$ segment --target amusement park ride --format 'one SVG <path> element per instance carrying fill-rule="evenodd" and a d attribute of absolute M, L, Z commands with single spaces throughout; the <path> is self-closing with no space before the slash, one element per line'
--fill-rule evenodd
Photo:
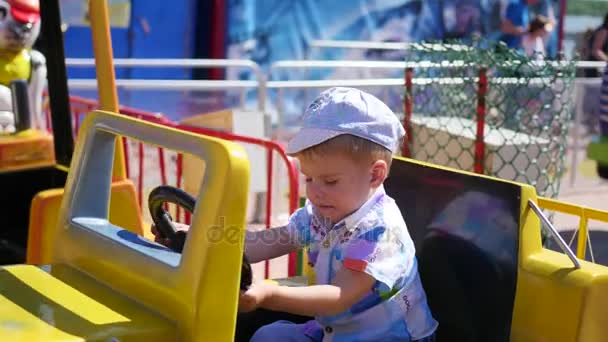
<path fill-rule="evenodd" d="M 239 144 L 119 115 L 105 0 L 89 0 L 101 109 L 88 114 L 73 144 L 58 0 L 41 0 L 42 31 L 49 45 L 45 48 L 53 137 L 53 150 L 22 161 L 19 165 L 1 166 L 0 185 L 5 189 L 3 225 L 0 240 L 0 316 L 0 341 L 83 341 L 232 341 L 247 324 L 237 310 L 240 288 L 251 280 L 243 250 L 250 166 L 243 148 Z M 604 314 L 608 299 L 608 268 L 578 258 L 563 244 L 566 255 L 541 247 L 541 223 L 546 220 L 538 206 L 549 201 L 538 197 L 532 186 L 436 166 L 404 158 L 395 158 L 386 190 L 396 200 L 405 217 L 416 245 L 422 278 L 432 311 L 440 324 L 438 341 L 608 341 L 608 316 Z M 204 181 L 195 200 L 172 188 L 159 188 L 152 193 L 151 214 L 163 234 L 175 235 L 159 203 L 177 202 L 193 212 L 191 229 L 181 244 L 167 248 L 147 239 L 134 185 L 125 176 L 123 150 L 116 137 L 125 137 L 199 157 L 207 162 Z M 6 149 L 26 151 L 31 140 L 47 133 L 18 128 L 17 132 L 0 136 L 0 159 L 7 163 Z M 211 243 L 205 228 L 215 226 L 224 218 L 223 225 L 242 228 L 236 236 L 224 236 Z M 15 93 L 23 95 L 23 82 L 14 82 Z M 454 221 L 450 215 L 455 212 L 470 213 Z M 6 1 L 12 7 L 35 1 Z M 13 105 L 14 113 L 28 105 Z"/>

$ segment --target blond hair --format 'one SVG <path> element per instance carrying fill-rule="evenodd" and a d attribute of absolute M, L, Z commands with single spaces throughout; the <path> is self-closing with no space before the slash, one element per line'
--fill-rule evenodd
<path fill-rule="evenodd" d="M 385 160 L 389 169 L 392 161 L 392 152 L 388 149 L 379 144 L 373 142 L 350 134 L 341 134 L 322 143 L 308 148 L 302 151 L 293 154 L 291 156 L 309 158 L 315 156 L 324 156 L 333 153 L 343 153 L 350 157 L 357 162 L 372 162 L 378 160 Z"/>

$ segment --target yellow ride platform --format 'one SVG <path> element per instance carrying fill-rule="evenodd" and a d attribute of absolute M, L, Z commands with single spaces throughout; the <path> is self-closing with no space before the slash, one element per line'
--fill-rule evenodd
<path fill-rule="evenodd" d="M 142 341 L 148 342 L 177 340 L 176 325 L 127 297 L 117 296 L 115 291 L 71 267 L 64 265 L 55 265 L 44 269 L 29 265 L 5 266 L 0 272 L 0 335 L 3 341 Z"/>

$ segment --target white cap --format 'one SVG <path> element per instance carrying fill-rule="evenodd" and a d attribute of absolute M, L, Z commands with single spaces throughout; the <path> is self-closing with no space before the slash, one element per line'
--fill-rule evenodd
<path fill-rule="evenodd" d="M 322 92 L 307 108 L 303 117 L 303 127 L 289 142 L 287 148 L 287 154 L 294 154 L 343 134 L 350 134 L 376 143 L 395 153 L 399 150 L 399 142 L 405 133 L 403 127 L 393 112 L 382 101 L 370 94 L 354 88 L 335 87 Z"/>

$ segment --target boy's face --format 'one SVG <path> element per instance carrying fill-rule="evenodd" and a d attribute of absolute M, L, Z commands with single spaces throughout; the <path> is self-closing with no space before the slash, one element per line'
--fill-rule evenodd
<path fill-rule="evenodd" d="M 307 197 L 317 209 L 319 214 L 334 224 L 341 220 L 358 209 L 368 199 L 374 188 L 380 185 L 386 176 L 386 163 L 382 161 L 371 162 L 356 161 L 343 153 L 330 153 L 323 155 L 315 155 L 304 157 L 299 157 L 301 171 L 304 175 L 306 180 L 306 191 Z"/>

